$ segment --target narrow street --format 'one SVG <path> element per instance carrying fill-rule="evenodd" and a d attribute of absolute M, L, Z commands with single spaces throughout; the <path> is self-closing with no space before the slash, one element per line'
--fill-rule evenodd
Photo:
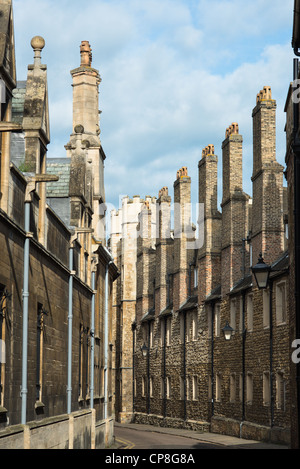
<path fill-rule="evenodd" d="M 121 450 L 138 450 L 142 449 L 147 450 L 155 450 L 157 449 L 175 451 L 173 450 L 183 450 L 216 449 L 286 449 L 285 446 L 269 444 L 250 440 L 244 440 L 233 437 L 208 433 L 200 433 L 188 430 L 175 429 L 155 427 L 149 425 L 127 424 L 123 424 L 115 423 L 115 447 Z"/>

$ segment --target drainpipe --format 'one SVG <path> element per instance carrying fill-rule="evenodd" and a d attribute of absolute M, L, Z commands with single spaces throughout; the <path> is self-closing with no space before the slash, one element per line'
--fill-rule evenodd
<path fill-rule="evenodd" d="M 108 280 L 109 276 L 109 265 L 113 263 L 113 261 L 109 261 L 106 266 L 105 281 L 105 303 L 104 338 L 104 419 L 107 419 L 108 409 L 108 288 L 109 284 Z"/>
<path fill-rule="evenodd" d="M 184 337 L 183 344 L 183 367 L 184 377 L 183 375 L 184 383 L 184 421 L 188 420 L 187 419 L 187 392 L 186 373 L 186 311 L 183 312 L 184 318 L 184 329 L 183 333 Z"/>
<path fill-rule="evenodd" d="M 150 321 L 148 321 L 148 344 L 147 363 L 147 392 L 148 396 L 147 409 L 147 413 L 150 414 Z"/>
<path fill-rule="evenodd" d="M 213 418 L 214 414 L 214 324 L 215 306 L 215 302 L 212 302 L 211 305 L 211 415 Z"/>
<path fill-rule="evenodd" d="M 164 318 L 164 338 L 163 357 L 163 379 L 164 385 L 163 389 L 164 393 L 163 398 L 163 416 L 165 419 L 166 415 L 166 338 L 167 320 L 165 316 Z"/>
<path fill-rule="evenodd" d="M 244 422 L 245 418 L 245 354 L 246 334 L 247 332 L 245 326 L 245 297 L 246 293 L 243 289 L 242 296 L 242 422 Z"/>
<path fill-rule="evenodd" d="M 134 323 L 132 326 L 132 348 L 133 352 L 132 357 L 132 368 L 133 372 L 132 387 L 132 400 L 133 404 L 132 408 L 133 414 L 134 416 L 135 408 L 135 344 L 136 330 L 136 326 Z"/>
<path fill-rule="evenodd" d="M 93 291 L 92 295 L 91 314 L 91 326 L 90 330 L 91 340 L 91 362 L 90 367 L 91 365 L 90 372 L 90 408 L 93 409 L 94 405 L 94 358 L 95 336 L 95 293 L 96 295 L 95 286 L 95 281 L 96 271 L 97 259 L 94 259 L 94 268 L 92 269 L 91 278 L 91 286 Z"/>
<path fill-rule="evenodd" d="M 273 279 L 270 279 L 269 284 L 269 296 L 270 304 L 269 308 L 270 320 L 269 319 L 270 325 L 270 389 L 271 411 L 271 429 L 274 425 L 274 402 L 273 381 Z"/>
<path fill-rule="evenodd" d="M 72 241 L 69 250 L 69 268 L 70 272 L 69 277 L 69 294 L 68 317 L 68 363 L 67 386 L 67 413 L 70 414 L 71 412 L 72 384 L 72 331 L 73 313 L 72 309 L 73 301 L 73 279 L 74 275 L 73 266 L 73 252 L 74 250 L 73 243 Z"/>
<path fill-rule="evenodd" d="M 29 266 L 30 244 L 30 214 L 31 200 L 25 200 L 25 227 L 26 236 L 24 246 L 24 266 L 23 289 L 22 298 L 23 296 L 23 333 L 22 356 L 22 374 L 21 397 L 22 401 L 21 420 L 21 424 L 26 425 L 27 395 L 27 367 L 28 345 L 28 315 L 29 293 Z"/>

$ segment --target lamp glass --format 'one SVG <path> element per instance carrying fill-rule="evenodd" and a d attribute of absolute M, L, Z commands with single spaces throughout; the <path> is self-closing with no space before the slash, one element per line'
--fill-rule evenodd
<path fill-rule="evenodd" d="M 267 288 L 269 277 L 269 270 L 264 270 L 266 271 L 254 272 L 254 273 L 258 287 L 258 288 L 262 289 Z"/>
<path fill-rule="evenodd" d="M 230 326 L 228 322 L 226 322 L 226 324 L 224 328 L 223 329 L 224 336 L 226 341 L 230 340 L 233 332 L 233 328 Z"/>
<path fill-rule="evenodd" d="M 144 343 L 142 347 L 141 348 L 143 356 L 144 357 L 148 356 L 147 355 L 148 349 L 145 343 Z"/>

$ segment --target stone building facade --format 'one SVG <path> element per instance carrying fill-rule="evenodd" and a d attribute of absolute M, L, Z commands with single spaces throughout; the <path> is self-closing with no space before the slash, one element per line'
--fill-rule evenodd
<path fill-rule="evenodd" d="M 243 191 L 243 138 L 237 123 L 231 124 L 226 130 L 222 148 L 223 189 L 221 211 L 218 207 L 218 160 L 213 144 L 204 149 L 198 165 L 199 199 L 199 217 L 195 226 L 191 218 L 191 168 L 182 167 L 177 173 L 173 187 L 174 195 L 173 204 L 167 187 L 162 188 L 157 198 L 150 197 L 144 201 L 139 200 L 135 214 L 136 238 L 136 264 L 130 262 L 130 277 L 137 280 L 131 289 L 133 303 L 130 317 L 123 318 L 126 329 L 120 325 L 130 362 L 132 382 L 132 395 L 126 393 L 126 407 L 131 406 L 135 422 L 209 430 L 252 439 L 290 442 L 290 376 L 289 305 L 286 297 L 289 287 L 289 257 L 286 233 L 287 191 L 283 183 L 283 168 L 276 160 L 276 102 L 269 87 L 264 87 L 257 95 L 252 115 L 253 123 L 253 193 L 251 197 Z M 260 254 L 272 269 L 268 289 L 258 290 L 251 268 L 257 263 Z M 111 241 L 118 252 L 119 266 L 126 269 L 126 251 L 121 248 L 127 242 L 120 227 L 112 232 Z M 223 330 L 227 323 L 233 329 L 231 340 L 225 340 Z M 123 288 L 128 278 L 125 274 L 118 279 Z M 112 213 L 112 226 L 117 223 L 119 213 Z"/>
<path fill-rule="evenodd" d="M 0 337 L 1 341 L 0 402 L 0 448 L 100 448 L 113 442 L 112 374 L 112 284 L 119 274 L 105 243 L 105 204 L 103 162 L 105 155 L 99 137 L 98 95 L 99 73 L 91 67 L 91 50 L 88 42 L 83 41 L 80 48 L 81 66 L 72 72 L 74 93 L 73 108 L 74 121 L 66 158 L 55 161 L 47 158 L 47 147 L 50 141 L 50 129 L 48 103 L 47 66 L 42 64 L 41 54 L 46 42 L 39 35 L 30 41 L 34 52 L 34 63 L 28 66 L 27 80 L 18 86 L 16 79 L 12 0 L 2 0 L 0 5 L 1 53 L 0 71 L 2 89 L 0 135 L 1 152 L 0 247 Z"/>
<path fill-rule="evenodd" d="M 290 332 L 291 374 L 290 378 L 291 388 L 291 449 L 299 449 L 300 445 L 299 439 L 300 435 L 299 424 L 300 426 L 300 382 L 299 378 L 300 374 L 299 346 L 300 335 L 299 292 L 299 284 L 300 280 L 299 271 L 300 260 L 299 253 L 299 203 L 300 199 L 299 186 L 299 166 L 300 158 L 299 135 L 299 89 L 298 82 L 300 74 L 299 71 L 299 33 L 300 17 L 299 19 L 300 4 L 299 0 L 294 0 L 294 6 L 293 29 L 292 46 L 294 51 L 293 76 L 290 77 L 293 81 L 289 84 L 285 107 L 286 119 L 286 124 L 285 128 L 286 136 L 286 154 L 285 158 L 288 187 L 288 214 L 289 236 L 290 269 L 289 296 L 290 318 Z"/>

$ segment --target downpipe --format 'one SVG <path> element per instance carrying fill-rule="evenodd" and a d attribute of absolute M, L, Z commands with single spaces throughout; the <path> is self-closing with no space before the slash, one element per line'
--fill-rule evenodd
<path fill-rule="evenodd" d="M 22 402 L 21 409 L 21 424 L 26 425 L 27 401 L 27 395 L 28 391 L 27 386 L 27 369 L 28 347 L 28 316 L 29 294 L 29 266 L 30 244 L 30 209 L 31 203 L 27 201 L 25 203 L 25 227 L 26 236 L 24 244 L 24 262 L 23 291 L 22 295 L 23 299 L 23 332 L 22 355 L 22 374 L 21 397 Z"/>
<path fill-rule="evenodd" d="M 69 295 L 68 318 L 68 369 L 67 374 L 68 372 L 67 383 L 67 413 L 71 415 L 72 384 L 72 334 L 73 312 L 72 308 L 73 304 L 73 274 L 74 276 L 73 269 L 73 249 L 72 244 L 69 250 L 69 268 L 70 272 L 69 279 Z"/>
<path fill-rule="evenodd" d="M 90 331 L 91 339 L 91 362 L 90 377 L 91 381 L 90 388 L 90 408 L 93 409 L 94 405 L 94 359 L 95 329 L 95 271 L 92 271 L 91 285 L 92 287 L 93 292 L 92 296 L 91 315 L 91 327 Z"/>
<path fill-rule="evenodd" d="M 110 260 L 106 266 L 105 279 L 105 303 L 104 338 L 104 418 L 106 421 L 108 414 L 108 296 L 109 284 L 108 280 L 109 276 L 109 266 L 114 262 Z"/>

